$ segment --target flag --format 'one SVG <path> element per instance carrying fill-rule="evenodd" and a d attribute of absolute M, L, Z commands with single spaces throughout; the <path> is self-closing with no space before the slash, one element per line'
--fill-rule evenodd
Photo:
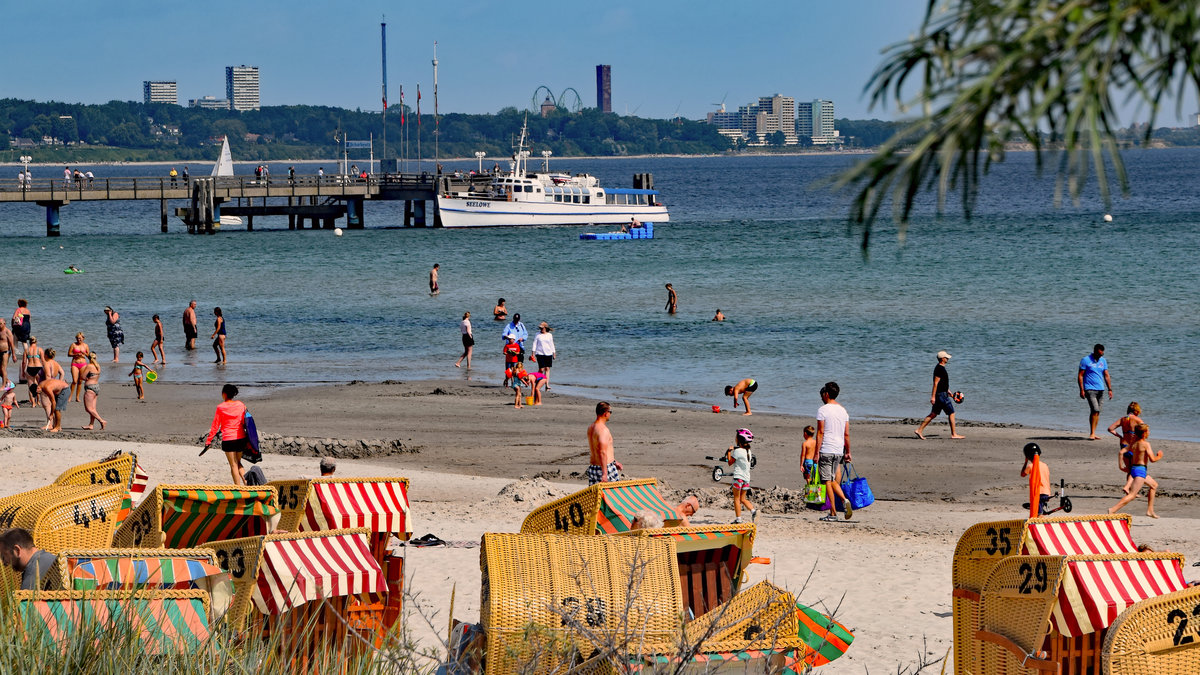
<path fill-rule="evenodd" d="M 401 84 L 400 88 L 401 116 L 400 121 L 402 128 L 405 124 L 404 101 L 404 94 L 403 87 Z"/>
<path fill-rule="evenodd" d="M 417 102 L 416 113 L 418 117 L 418 125 L 420 128 L 421 124 L 420 108 L 421 94 L 419 84 L 417 86 Z"/>

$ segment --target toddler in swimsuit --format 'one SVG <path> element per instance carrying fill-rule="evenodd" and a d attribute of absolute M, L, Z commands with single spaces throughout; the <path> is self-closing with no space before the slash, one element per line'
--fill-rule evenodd
<path fill-rule="evenodd" d="M 128 375 L 133 377 L 134 382 L 138 395 L 138 400 L 145 400 L 143 385 L 143 371 L 149 371 L 150 367 L 143 363 L 143 352 L 139 351 L 136 355 L 136 360 L 131 371 Z"/>
<path fill-rule="evenodd" d="M 15 390 L 15 386 L 11 381 L 4 384 L 3 392 L 0 396 L 0 406 L 3 410 L 3 420 L 0 424 L 0 428 L 5 428 L 9 427 L 12 409 L 19 406 L 16 396 Z"/>

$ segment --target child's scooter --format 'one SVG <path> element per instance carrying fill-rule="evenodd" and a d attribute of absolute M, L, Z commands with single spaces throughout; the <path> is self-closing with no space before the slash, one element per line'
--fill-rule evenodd
<path fill-rule="evenodd" d="M 1051 498 L 1057 497 L 1059 501 L 1059 505 L 1055 508 L 1046 510 L 1045 516 L 1061 511 L 1069 514 L 1072 510 L 1072 503 L 1069 497 L 1065 493 L 1065 479 L 1060 479 L 1060 486 L 1057 495 L 1051 495 Z M 1030 509 L 1030 504 L 1024 502 L 1023 509 Z"/>
<path fill-rule="evenodd" d="M 712 470 L 711 474 L 713 482 L 720 482 L 728 475 L 731 479 L 733 474 L 727 474 L 724 465 L 726 461 L 724 456 L 705 456 L 709 460 L 719 462 L 719 464 L 715 465 Z M 756 467 L 756 458 L 753 452 L 748 451 L 751 468 Z"/>

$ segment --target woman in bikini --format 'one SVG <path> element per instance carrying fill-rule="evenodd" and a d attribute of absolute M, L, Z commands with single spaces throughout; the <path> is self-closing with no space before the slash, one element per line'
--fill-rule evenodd
<path fill-rule="evenodd" d="M 508 312 L 506 307 L 504 298 L 499 298 L 497 304 L 494 308 L 494 318 L 496 321 L 505 320 L 508 318 Z"/>
<path fill-rule="evenodd" d="M 63 382 L 64 391 L 57 394 L 66 393 L 67 397 L 61 402 L 57 402 L 58 412 L 62 412 L 70 398 L 70 391 L 65 382 L 64 369 L 55 359 L 57 351 L 51 348 L 45 350 L 42 360 L 43 364 L 41 378 L 42 383 L 52 380 L 59 380 Z M 46 410 L 48 420 L 46 425 L 43 429 L 49 431 L 59 431 L 59 428 L 55 428 L 55 419 L 52 412 L 51 400 L 47 399 L 43 401 L 43 406 Z M 57 421 L 61 427 L 61 414 Z"/>
<path fill-rule="evenodd" d="M 215 316 L 214 331 L 210 337 L 214 340 L 212 345 L 217 357 L 214 363 L 221 363 L 226 361 L 227 357 L 225 348 L 226 336 L 226 325 L 220 307 L 215 307 L 213 311 Z"/>
<path fill-rule="evenodd" d="M 1136 439 L 1134 431 L 1137 425 L 1144 423 L 1140 417 L 1141 409 L 1137 402 L 1131 402 L 1127 408 L 1127 414 L 1115 422 L 1108 428 L 1108 432 L 1119 438 L 1118 465 L 1119 470 L 1127 474 L 1127 479 L 1122 489 L 1124 493 L 1128 494 L 1133 482 L 1133 477 L 1131 471 L 1133 454 L 1129 449 L 1130 444 Z M 1120 433 L 1116 432 L 1119 427 Z"/>
<path fill-rule="evenodd" d="M 22 368 L 26 374 L 29 391 L 29 403 L 32 407 L 37 405 L 38 397 L 38 387 L 42 379 L 44 362 L 42 349 L 38 346 L 36 336 L 30 336 L 28 345 L 24 351 L 22 358 Z"/>
<path fill-rule="evenodd" d="M 84 392 L 83 402 L 85 410 L 89 415 L 89 423 L 82 429 L 93 430 L 95 422 L 99 422 L 103 431 L 107 422 L 98 414 L 97 403 L 99 392 L 99 383 L 100 369 L 98 356 L 94 353 L 89 352 L 85 366 L 82 370 L 82 376 L 84 380 L 83 388 Z"/>
<path fill-rule="evenodd" d="M 72 377 L 70 392 L 76 402 L 80 401 L 83 380 L 82 372 L 88 364 L 89 347 L 84 341 L 84 334 L 80 332 L 75 335 L 75 341 L 68 349 L 68 355 L 71 360 L 70 364 Z"/>

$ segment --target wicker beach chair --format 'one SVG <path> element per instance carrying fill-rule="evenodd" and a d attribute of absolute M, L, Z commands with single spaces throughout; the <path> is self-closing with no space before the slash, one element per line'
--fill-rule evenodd
<path fill-rule="evenodd" d="M 388 594 L 383 572 L 369 550 L 369 529 L 359 528 L 308 533 L 283 533 L 214 542 L 205 546 L 215 552 L 218 565 L 229 573 L 234 583 L 234 599 L 226 618 L 236 631 L 259 625 L 269 629 L 272 624 L 261 617 L 280 616 L 307 603 L 342 597 L 339 613 L 351 629 L 374 642 L 385 629 L 381 597 Z"/>
<path fill-rule="evenodd" d="M 1102 648 L 1109 627 L 1123 611 L 1147 599 L 1186 588 L 1182 575 L 1183 556 L 1177 554 L 1149 552 L 1082 556 L 1011 556 L 998 563 L 985 583 L 980 600 L 981 627 L 975 637 L 982 644 L 968 671 L 978 674 L 1031 674 L 1044 672 L 1078 675 L 1100 672 Z"/>
<path fill-rule="evenodd" d="M 669 538 L 675 541 L 684 607 L 696 618 L 733 598 L 740 590 L 746 576 L 746 569 L 753 559 L 753 545 L 756 533 L 755 524 L 745 523 L 650 529 L 642 529 L 618 533 L 619 536 L 642 536 L 656 538 Z"/>
<path fill-rule="evenodd" d="M 209 638 L 209 595 L 202 590 L 72 591 L 18 591 L 14 593 L 17 615 L 15 620 L 24 622 L 26 636 L 68 646 L 72 635 L 80 633 L 105 635 L 117 631 L 138 631 L 140 653 L 148 655 L 187 653 L 197 651 Z"/>
<path fill-rule="evenodd" d="M 671 643 L 680 630 L 683 609 L 674 541 L 666 538 L 577 536 L 538 534 L 484 534 L 480 553 L 482 576 L 480 622 L 487 636 L 486 673 L 511 673 L 519 664 L 533 672 L 548 672 L 591 657 L 606 646 L 631 642 Z"/>
<path fill-rule="evenodd" d="M 136 507 L 144 496 L 148 482 L 148 477 L 138 463 L 136 454 L 117 451 L 111 455 L 103 459 L 78 465 L 66 470 L 55 479 L 54 485 L 79 485 L 110 484 L 121 485 L 130 491 L 132 506 Z"/>
<path fill-rule="evenodd" d="M 59 553 L 55 564 L 44 581 L 47 588 L 59 590 L 119 590 L 123 589 L 204 590 L 210 594 L 211 619 L 219 620 L 228 609 L 233 597 L 233 585 L 229 574 L 218 567 L 215 551 L 206 548 L 184 549 L 144 549 L 136 548 L 110 549 L 67 549 Z"/>
<path fill-rule="evenodd" d="M 1042 517 L 1028 520 L 1022 532 L 1021 553 L 1035 555 L 1099 555 L 1138 552 L 1131 534 L 1131 516 L 1127 514 L 1100 514 L 1053 517 Z"/>
<path fill-rule="evenodd" d="M 681 521 L 673 506 L 666 502 L 658 491 L 656 479 L 650 478 L 596 484 L 537 508 L 526 517 L 521 528 L 521 533 L 604 534 L 611 534 L 630 530 L 632 521 L 638 511 L 647 510 L 657 513 L 667 527 L 678 526 Z"/>
<path fill-rule="evenodd" d="M 1109 627 L 1102 649 L 1103 674 L 1108 675 L 1186 675 L 1200 672 L 1200 587 L 1194 587 L 1141 601 L 1123 612 Z"/>
<path fill-rule="evenodd" d="M 275 488 L 266 486 L 206 485 L 159 485 L 147 493 L 147 497 L 130 515 L 115 534 L 114 545 L 120 548 L 190 548 L 216 541 L 266 534 L 272 531 L 279 512 Z"/>
<path fill-rule="evenodd" d="M 985 581 L 997 562 L 1005 557 L 1019 553 L 1024 536 L 1025 519 L 977 523 L 967 529 L 957 543 L 952 562 L 952 602 L 954 654 L 954 675 L 967 675 L 972 658 L 972 649 L 980 649 L 975 640 L 975 634 L 979 629 L 979 598 Z"/>

